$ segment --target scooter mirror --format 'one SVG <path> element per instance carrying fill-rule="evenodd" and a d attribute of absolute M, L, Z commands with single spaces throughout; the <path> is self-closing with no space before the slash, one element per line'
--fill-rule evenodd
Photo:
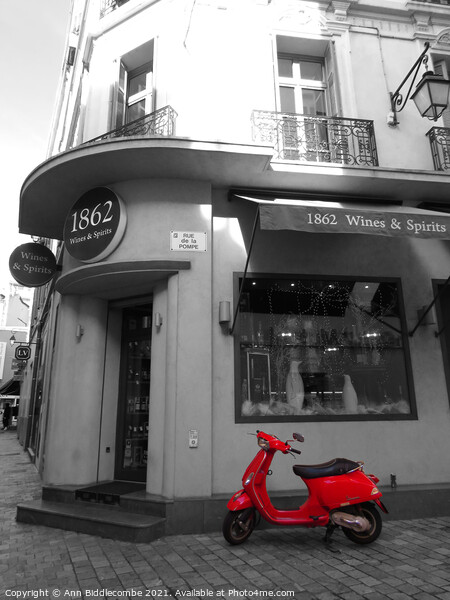
<path fill-rule="evenodd" d="M 304 436 L 301 434 L 297 433 L 293 433 L 293 439 L 299 442 L 304 442 Z"/>

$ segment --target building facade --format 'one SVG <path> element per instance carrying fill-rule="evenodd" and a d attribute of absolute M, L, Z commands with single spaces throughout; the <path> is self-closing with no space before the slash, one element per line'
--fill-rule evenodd
<path fill-rule="evenodd" d="M 0 407 L 2 411 L 7 403 L 14 408 L 14 423 L 17 415 L 25 362 L 16 359 L 16 347 L 22 343 L 27 344 L 33 295 L 30 289 L 14 283 L 3 286 L 0 292 Z"/>
<path fill-rule="evenodd" d="M 450 65 L 450 4 L 443 2 L 403 1 L 191 0 L 74 0 L 48 159 L 29 175 L 22 188 L 19 229 L 23 233 L 57 241 L 58 276 L 39 293 L 33 338 L 39 337 L 39 356 L 35 361 L 39 382 L 23 401 L 23 420 L 39 406 L 32 452 L 46 486 L 83 486 L 106 481 L 142 482 L 148 494 L 173 502 L 191 500 L 194 506 L 237 490 L 244 465 L 256 448 L 250 433 L 261 428 L 289 440 L 294 430 L 305 434 L 304 463 L 320 463 L 337 455 L 365 461 L 387 486 L 395 473 L 398 485 L 441 486 L 450 482 L 446 456 L 450 451 L 449 344 L 449 177 L 447 115 L 433 121 L 421 117 L 411 100 L 395 115 L 389 98 L 429 43 L 428 68 L 445 76 Z M 289 463 L 276 468 L 270 484 L 273 493 L 297 489 Z M 24 444 L 30 446 L 30 434 L 19 433 Z"/>

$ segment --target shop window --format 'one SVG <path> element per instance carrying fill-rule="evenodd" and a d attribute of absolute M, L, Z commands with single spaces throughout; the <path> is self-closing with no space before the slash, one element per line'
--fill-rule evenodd
<path fill-rule="evenodd" d="M 410 383 L 407 338 L 402 311 L 400 283 L 396 280 L 314 279 L 253 276 L 246 278 L 242 291 L 239 310 L 239 324 L 236 346 L 236 421 L 360 420 L 399 419 L 416 418 L 415 404 Z M 236 290 L 243 282 L 237 278 Z"/>

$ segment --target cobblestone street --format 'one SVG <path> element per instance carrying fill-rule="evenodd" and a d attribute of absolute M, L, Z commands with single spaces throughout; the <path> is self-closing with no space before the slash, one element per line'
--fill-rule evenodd
<path fill-rule="evenodd" d="M 192 597 L 288 597 L 309 600 L 357 600 L 450 599 L 450 518 L 385 522 L 381 537 L 371 545 L 362 548 L 350 542 L 341 532 L 336 532 L 332 553 L 322 542 L 324 529 L 275 529 L 255 531 L 246 544 L 235 547 L 228 546 L 220 532 L 208 534 L 171 536 L 146 544 L 135 544 L 15 522 L 16 503 L 40 497 L 40 478 L 17 439 L 15 431 L 0 432 L 1 483 L 0 488 L 1 523 L 0 568 L 0 598 L 67 597 Z"/>

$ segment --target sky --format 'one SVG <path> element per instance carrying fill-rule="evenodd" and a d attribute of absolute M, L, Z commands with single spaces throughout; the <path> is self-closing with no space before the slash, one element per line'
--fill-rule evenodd
<path fill-rule="evenodd" d="M 56 95 L 64 57 L 64 44 L 68 25 L 71 0 L 0 0 L 0 175 L 1 179 L 0 216 L 0 290 L 12 280 L 9 271 L 9 256 L 16 246 L 32 241 L 30 236 L 18 235 L 18 217 L 20 190 L 24 181 L 31 171 L 46 159 L 52 116 L 56 101 Z"/>

